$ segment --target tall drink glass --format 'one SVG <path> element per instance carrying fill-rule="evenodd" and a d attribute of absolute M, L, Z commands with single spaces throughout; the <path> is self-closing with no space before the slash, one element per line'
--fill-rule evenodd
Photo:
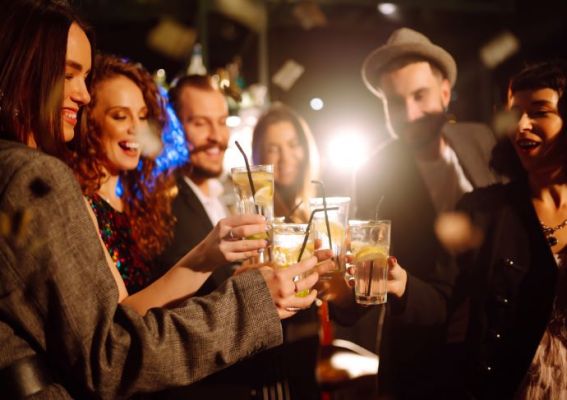
<path fill-rule="evenodd" d="M 311 230 L 314 235 L 314 239 L 321 239 L 321 249 L 329 249 L 331 243 L 332 247 L 333 256 L 335 260 L 335 269 L 329 273 L 336 273 L 344 271 L 345 267 L 346 241 L 346 231 L 348 224 L 350 197 L 326 197 L 327 208 L 337 207 L 337 209 L 327 211 L 328 216 L 329 228 L 331 235 L 331 242 L 329 238 L 326 219 L 323 211 L 315 213 L 312 223 Z M 316 197 L 309 200 L 310 211 L 324 208 L 323 197 Z M 330 278 L 323 275 L 321 279 Z"/>
<path fill-rule="evenodd" d="M 274 223 L 272 233 L 273 237 L 272 248 L 272 260 L 277 268 L 287 268 L 297 262 L 307 229 L 307 224 L 278 223 Z M 314 252 L 312 240 L 308 240 L 307 244 L 302 255 L 301 260 L 305 259 L 312 256 Z M 295 295 L 299 297 L 304 297 L 309 294 L 309 290 L 302 290 Z M 300 279 L 305 276 L 299 276 L 293 279 Z"/>
<path fill-rule="evenodd" d="M 388 267 L 387 263 L 387 259 L 389 255 L 391 224 L 390 220 L 366 221 L 362 221 L 350 220 L 349 225 L 350 249 L 354 265 L 355 291 L 356 302 L 365 305 L 373 305 L 385 303 L 387 300 L 387 292 L 386 288 Z"/>
<path fill-rule="evenodd" d="M 274 216 L 274 184 L 273 165 L 255 165 L 250 167 L 253 183 L 254 183 L 255 195 L 252 192 L 246 167 L 236 167 L 231 169 L 231 174 L 237 199 L 237 209 L 240 214 L 261 214 L 266 218 L 266 222 L 270 225 Z M 260 250 L 258 262 L 265 262 L 270 260 L 269 254 L 264 250 Z M 270 239 L 269 233 L 253 235 L 247 239 Z"/>

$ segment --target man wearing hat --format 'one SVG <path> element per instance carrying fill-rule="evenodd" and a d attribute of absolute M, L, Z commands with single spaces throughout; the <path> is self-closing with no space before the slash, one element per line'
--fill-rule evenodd
<path fill-rule="evenodd" d="M 362 78 L 369 90 L 381 99 L 384 106 L 386 121 L 391 136 L 359 170 L 357 177 L 357 215 L 362 218 L 374 218 L 377 204 L 383 196 L 379 217 L 392 220 L 392 243 L 391 252 L 405 270 L 406 285 L 404 292 L 389 298 L 380 350 L 379 391 L 403 398 L 428 398 L 438 393 L 439 386 L 447 377 L 440 361 L 446 341 L 443 326 L 428 328 L 410 325 L 395 317 L 407 300 L 428 302 L 427 290 L 420 290 L 428 283 L 440 283 L 451 279 L 449 271 L 438 271 L 435 264 L 439 246 L 434 230 L 435 219 L 442 213 L 453 210 L 461 195 L 476 188 L 496 183 L 497 179 L 489 169 L 489 158 L 496 139 L 489 128 L 482 124 L 448 122 L 447 110 L 457 75 L 456 63 L 448 52 L 433 43 L 423 34 L 407 28 L 401 28 L 392 33 L 386 44 L 373 51 L 365 60 L 362 67 Z M 373 316 L 364 316 L 376 329 L 376 310 Z M 459 332 L 453 332 L 448 341 L 460 341 Z"/>

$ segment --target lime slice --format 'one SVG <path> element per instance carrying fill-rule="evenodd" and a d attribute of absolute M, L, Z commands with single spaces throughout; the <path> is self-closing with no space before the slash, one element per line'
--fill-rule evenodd
<path fill-rule="evenodd" d="M 382 248 L 377 246 L 369 245 L 365 245 L 356 250 L 354 254 L 354 260 L 356 263 L 381 259 L 385 260 L 388 256 L 387 252 Z"/>
<path fill-rule="evenodd" d="M 273 201 L 273 195 L 271 185 L 267 185 L 262 187 L 256 191 L 255 200 L 257 204 L 262 205 L 270 205 Z"/>

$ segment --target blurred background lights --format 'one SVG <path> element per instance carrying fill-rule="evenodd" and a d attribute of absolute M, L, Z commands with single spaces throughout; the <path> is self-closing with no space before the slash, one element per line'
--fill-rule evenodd
<path fill-rule="evenodd" d="M 227 117 L 226 123 L 229 128 L 234 128 L 239 126 L 241 122 L 241 118 L 239 116 L 235 115 L 232 115 Z"/>
<path fill-rule="evenodd" d="M 324 103 L 322 99 L 317 97 L 310 99 L 310 106 L 313 110 L 318 111 L 324 108 Z"/>
<path fill-rule="evenodd" d="M 346 171 L 353 172 L 366 160 L 368 148 L 365 137 L 357 127 L 341 127 L 336 129 L 332 138 L 329 142 L 327 150 L 327 156 L 329 163 L 341 171 Z"/>
<path fill-rule="evenodd" d="M 396 13 L 398 8 L 396 4 L 386 2 L 384 3 L 379 3 L 377 7 L 378 11 L 384 15 L 392 15 Z"/>

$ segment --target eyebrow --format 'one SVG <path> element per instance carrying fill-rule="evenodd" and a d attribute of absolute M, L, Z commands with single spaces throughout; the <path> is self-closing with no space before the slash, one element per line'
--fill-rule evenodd
<path fill-rule="evenodd" d="M 531 102 L 531 105 L 538 106 L 553 106 L 555 105 L 551 102 L 546 100 L 535 100 Z"/>

